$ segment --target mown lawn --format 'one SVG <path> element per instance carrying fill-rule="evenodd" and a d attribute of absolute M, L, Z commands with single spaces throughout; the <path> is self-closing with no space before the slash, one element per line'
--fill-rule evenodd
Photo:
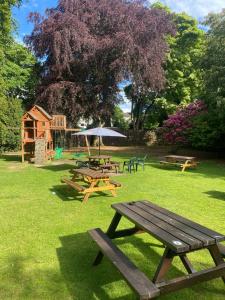
<path fill-rule="evenodd" d="M 100 227 L 105 231 L 114 213 L 110 207 L 112 203 L 124 201 L 147 199 L 220 232 L 225 234 L 225 164 L 221 162 L 203 161 L 196 170 L 181 173 L 177 169 L 161 168 L 156 160 L 150 160 L 144 172 L 140 170 L 137 174 L 127 174 L 120 176 L 115 179 L 123 184 L 116 198 L 102 194 L 91 197 L 86 204 L 81 204 L 81 197 L 76 195 L 72 190 L 60 183 L 60 177 L 67 174 L 74 161 L 69 161 L 59 166 L 48 166 L 39 168 L 26 164 L 22 165 L 15 157 L 3 157 L 0 161 L 0 228 L 1 232 L 0 253 L 0 299 L 79 299 L 83 300 L 100 299 L 107 300 L 111 299 L 121 300 L 136 299 L 133 293 L 113 266 L 105 258 L 102 264 L 97 267 L 92 267 L 92 262 L 98 249 L 86 233 L 89 228 Z M 143 233 L 143 235 L 116 240 L 117 245 L 148 275 L 152 277 L 163 250 L 155 239 Z M 160 297 L 159 299 L 180 299 L 184 300 L 195 299 L 202 300 L 215 299 L 225 299 L 225 286 L 220 278 L 175 293 Z M 213 265 L 206 250 L 196 253 L 192 253 L 189 257 L 197 270 Z M 170 277 L 181 274 L 185 272 L 179 260 L 175 258 L 174 265 L 170 272 Z M 119 154 L 119 159 L 123 160 L 126 155 Z M 123 221 L 121 227 L 128 225 L 128 221 Z"/>

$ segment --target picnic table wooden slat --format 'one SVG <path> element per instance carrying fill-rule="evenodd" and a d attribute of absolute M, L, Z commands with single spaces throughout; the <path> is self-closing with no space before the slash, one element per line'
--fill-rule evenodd
<path fill-rule="evenodd" d="M 97 171 L 87 168 L 83 168 L 85 169 L 75 169 L 74 168 L 73 173 L 79 174 L 81 175 L 90 177 L 94 179 L 105 179 L 110 177 L 107 174 Z"/>
<path fill-rule="evenodd" d="M 185 252 L 190 250 L 190 246 L 182 241 L 182 240 L 178 239 L 172 235 L 144 218 L 133 211 L 123 203 L 118 203 L 120 204 L 113 204 L 112 207 L 119 213 L 127 218 L 132 222 L 145 231 L 156 238 L 164 244 L 168 245 L 168 246 L 176 252 L 179 253 Z"/>
<path fill-rule="evenodd" d="M 179 229 L 169 224 L 163 220 L 146 211 L 145 207 L 137 206 L 138 202 L 132 209 L 131 205 L 131 209 L 142 216 L 147 220 L 151 222 L 159 227 L 167 233 L 169 233 L 173 236 L 173 240 L 170 242 L 173 243 L 174 239 L 178 239 L 182 241 L 190 246 L 190 249 L 195 249 L 202 248 L 203 244 L 202 241 L 199 240 L 194 237 L 189 235 L 185 233 Z"/>
<path fill-rule="evenodd" d="M 220 242 L 225 240 L 225 236 L 219 233 L 201 225 L 195 222 L 185 218 L 170 211 L 164 208 L 160 207 L 153 203 L 146 200 L 142 202 L 144 202 L 147 206 L 148 205 L 158 211 L 161 212 L 169 217 L 170 217 L 198 231 L 207 235 L 215 240 L 215 244 L 217 242 Z"/>
<path fill-rule="evenodd" d="M 145 207 L 147 211 L 168 223 L 168 224 L 172 225 L 186 233 L 196 238 L 202 242 L 204 246 L 207 246 L 215 243 L 215 239 L 198 231 L 193 228 L 191 228 L 185 224 L 178 221 L 173 218 L 170 217 L 164 213 L 160 212 L 151 206 L 146 204 L 145 202 L 137 202 L 136 206 Z"/>
<path fill-rule="evenodd" d="M 176 239 L 180 239 L 181 240 L 190 246 L 190 249 L 195 249 L 202 248 L 203 244 L 202 241 L 199 240 L 192 236 L 187 234 L 179 229 L 159 218 L 147 210 L 146 207 L 141 205 L 141 203 L 137 203 L 134 208 L 133 208 L 135 212 L 139 214 L 148 220 L 149 220 L 162 229 L 166 232 L 167 232 L 173 235 Z M 131 208 L 132 210 L 132 205 Z"/>

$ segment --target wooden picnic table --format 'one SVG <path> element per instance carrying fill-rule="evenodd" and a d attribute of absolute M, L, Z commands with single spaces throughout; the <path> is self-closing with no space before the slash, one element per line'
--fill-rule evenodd
<path fill-rule="evenodd" d="M 225 240 L 225 236 L 215 231 L 210 229 L 154 204 L 148 201 L 138 201 L 133 202 L 113 204 L 112 208 L 116 211 L 111 223 L 106 234 L 98 228 L 89 231 L 90 235 L 100 248 L 100 250 L 93 264 L 98 265 L 105 254 L 117 268 L 124 277 L 128 284 L 134 289 L 141 299 L 145 300 L 154 298 L 160 295 L 175 291 L 184 288 L 189 287 L 197 283 L 213 279 L 220 276 L 225 283 L 225 262 L 222 255 L 225 255 L 225 247 L 219 243 Z M 143 232 L 148 233 L 162 243 L 165 249 L 152 280 L 151 280 L 134 265 L 128 258 L 112 241 L 112 239 L 128 236 Z M 216 266 L 200 271 L 195 270 L 187 256 L 190 252 L 202 250 L 203 248 L 208 250 Z M 173 258 L 179 256 L 188 274 L 184 276 L 166 280 L 165 277 L 172 264 Z M 116 230 L 122 217 L 124 217 L 133 223 L 135 227 L 121 230 Z"/>
<path fill-rule="evenodd" d="M 161 164 L 168 165 L 173 165 L 181 167 L 182 172 L 185 171 L 186 168 L 194 167 L 198 166 L 197 165 L 196 157 L 185 156 L 177 155 L 167 155 L 163 161 L 160 161 Z"/>
<path fill-rule="evenodd" d="M 73 175 L 71 179 L 64 177 L 60 180 L 64 183 L 65 183 L 84 195 L 83 201 L 86 202 L 91 194 L 95 192 L 106 191 L 110 191 L 114 197 L 115 195 L 116 197 L 116 189 L 122 186 L 121 185 L 121 184 L 115 181 L 110 179 L 109 175 L 108 175 L 104 173 L 87 168 L 83 168 L 79 169 L 74 169 L 70 171 Z M 89 186 L 84 186 L 79 183 L 81 181 L 85 182 Z"/>
<path fill-rule="evenodd" d="M 93 156 L 89 156 L 88 158 L 90 162 L 98 162 L 100 164 L 102 160 L 104 163 L 110 163 L 111 157 L 113 156 L 105 155 L 91 155 Z"/>

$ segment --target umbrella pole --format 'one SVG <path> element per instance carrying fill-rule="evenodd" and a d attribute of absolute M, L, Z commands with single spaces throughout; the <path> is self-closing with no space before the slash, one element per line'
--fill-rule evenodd
<path fill-rule="evenodd" d="M 100 154 L 100 135 L 99 137 L 99 156 Z"/>
<path fill-rule="evenodd" d="M 88 150 L 88 154 L 90 157 L 90 151 L 88 139 L 86 134 L 85 136 L 86 145 Z"/>

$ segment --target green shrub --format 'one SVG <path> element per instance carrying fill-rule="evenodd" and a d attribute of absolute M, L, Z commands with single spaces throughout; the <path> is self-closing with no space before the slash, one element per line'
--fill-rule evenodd
<path fill-rule="evenodd" d="M 20 131 L 22 113 L 23 113 L 21 101 L 17 99 L 7 99 L 3 96 L 0 96 L 0 108 L 1 106 L 0 113 L 0 152 L 12 150 L 18 150 L 20 146 L 21 134 L 21 129 Z"/>
<path fill-rule="evenodd" d="M 218 118 L 218 115 L 214 112 L 205 112 L 195 117 L 193 121 L 192 122 L 192 127 L 190 131 L 188 139 L 192 147 L 200 149 L 208 149 L 206 150 L 215 149 L 221 149 L 225 147 L 225 127 L 221 124 L 223 124 L 222 120 Z"/>

